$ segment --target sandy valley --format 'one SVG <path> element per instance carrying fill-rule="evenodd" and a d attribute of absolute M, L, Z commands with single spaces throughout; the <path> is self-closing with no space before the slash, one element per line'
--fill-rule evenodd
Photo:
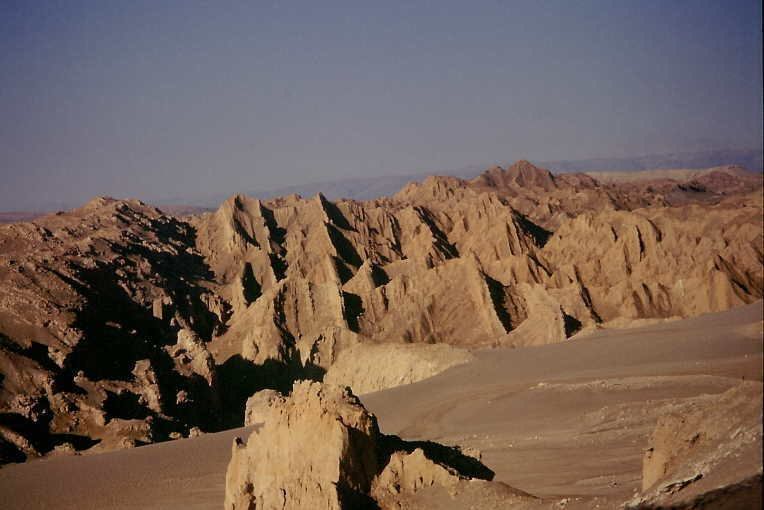
<path fill-rule="evenodd" d="M 495 472 L 495 479 L 542 498 L 567 501 L 570 508 L 611 508 L 630 500 L 641 491 L 642 461 L 649 437 L 659 417 L 686 401 L 706 395 L 717 395 L 748 381 L 761 396 L 762 366 L 762 308 L 759 302 L 730 311 L 632 329 L 601 331 L 559 344 L 522 349 L 495 349 L 476 352 L 476 359 L 414 384 L 361 396 L 363 403 L 378 416 L 382 430 L 409 439 L 428 439 L 481 449 L 484 463 Z M 122 451 L 42 460 L 0 469 L 0 491 L 15 508 L 220 508 L 225 490 L 225 473 L 234 436 L 245 436 L 249 429 L 234 430 Z M 740 470 L 761 463 L 760 449 Z M 436 501 L 449 496 L 435 493 L 425 496 Z"/>

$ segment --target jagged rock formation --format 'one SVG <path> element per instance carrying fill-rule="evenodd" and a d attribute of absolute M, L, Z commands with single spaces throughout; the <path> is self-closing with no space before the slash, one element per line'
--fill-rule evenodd
<path fill-rule="evenodd" d="M 588 329 L 646 319 L 684 317 L 750 303 L 764 294 L 761 177 L 721 168 L 680 180 L 603 182 L 584 174 L 554 175 L 525 161 L 506 169 L 494 168 L 472 181 L 437 176 L 407 186 L 394 196 L 366 202 L 292 196 L 264 201 L 234 195 L 216 211 L 180 220 L 139 202 L 97 199 L 80 209 L 24 223 L 0 226 L 0 423 L 4 461 L 45 453 L 66 442 L 81 450 L 99 442 L 101 448 L 159 440 L 200 427 L 202 432 L 242 424 L 246 398 L 261 388 L 287 390 L 295 378 L 324 379 L 370 391 L 420 379 L 469 358 L 465 348 L 534 345 L 561 341 Z M 382 352 L 388 363 L 372 362 Z"/>
<path fill-rule="evenodd" d="M 642 495 L 630 504 L 634 508 L 759 508 L 762 501 L 762 386 L 758 381 L 741 384 L 719 395 L 710 395 L 696 398 L 679 405 L 668 414 L 660 418 L 652 434 L 643 462 Z"/>
<path fill-rule="evenodd" d="M 200 254 L 193 249 L 193 228 L 140 202 L 97 199 L 77 210 L 45 217 L 29 224 L 11 224 L 0 227 L 0 381 L 0 440 L 3 462 L 39 455 L 61 446 L 72 451 L 90 447 L 109 448 L 151 442 L 169 437 L 169 433 L 187 433 L 189 425 L 211 426 L 216 409 L 215 366 L 204 344 L 220 331 L 226 319 L 226 304 L 207 288 L 212 275 Z"/>
<path fill-rule="evenodd" d="M 252 433 L 246 443 L 237 438 L 232 447 L 232 457 L 227 470 L 225 508 L 230 510 L 311 508 L 318 509 L 399 508 L 398 502 L 422 489 L 437 485 L 446 488 L 456 497 L 466 484 L 477 483 L 491 485 L 492 472 L 480 463 L 479 459 L 467 456 L 456 449 L 430 443 L 406 443 L 395 437 L 384 436 L 380 433 L 376 420 L 347 388 L 308 382 L 296 383 L 289 397 L 274 400 L 265 408 L 262 428 Z M 500 483 L 492 483 L 509 498 L 531 500 L 535 499 Z"/>
<path fill-rule="evenodd" d="M 237 353 L 257 364 L 268 361 L 313 367 L 317 374 L 330 369 L 344 349 L 371 343 L 436 343 L 466 347 L 482 345 L 532 345 L 564 340 L 581 329 L 645 318 L 683 317 L 748 303 L 762 295 L 764 280 L 762 269 L 761 199 L 745 195 L 713 205 L 665 206 L 665 201 L 638 200 L 632 190 L 603 185 L 583 173 L 555 176 L 524 161 L 506 170 L 495 167 L 473 181 L 435 176 L 407 186 L 394 197 L 367 202 L 341 201 L 333 204 L 319 195 L 307 201 L 292 197 L 265 202 L 234 196 L 215 213 L 198 219 L 198 245 L 222 280 L 226 297 L 233 305 L 229 331 L 210 345 L 219 360 Z M 748 190 L 755 177 L 747 176 L 739 189 Z M 638 210 L 634 206 L 655 203 L 660 205 Z M 555 226 L 554 233 L 540 225 Z"/>

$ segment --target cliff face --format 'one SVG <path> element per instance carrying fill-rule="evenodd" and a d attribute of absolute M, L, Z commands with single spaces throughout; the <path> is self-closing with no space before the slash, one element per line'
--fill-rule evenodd
<path fill-rule="evenodd" d="M 97 199 L 77 210 L 0 228 L 0 427 L 5 461 L 61 449 L 104 448 L 153 441 L 188 433 L 193 426 L 214 430 L 240 423 L 245 399 L 258 388 L 289 389 L 294 378 L 322 379 L 327 372 L 335 383 L 358 382 L 368 391 L 425 377 L 468 357 L 465 348 L 500 345 L 531 345 L 562 341 L 581 330 L 642 319 L 684 317 L 752 302 L 764 294 L 761 179 L 730 170 L 693 175 L 690 181 L 611 183 L 580 174 L 555 175 L 522 161 L 508 169 L 493 168 L 473 181 L 436 177 L 406 187 L 393 197 L 364 202 L 288 197 L 265 201 L 234 195 L 215 212 L 180 220 L 139 202 Z M 366 372 L 359 379 L 353 370 L 355 356 Z M 682 201 L 672 198 L 679 187 L 689 185 Z M 385 365 L 372 363 L 374 356 L 396 360 Z"/>

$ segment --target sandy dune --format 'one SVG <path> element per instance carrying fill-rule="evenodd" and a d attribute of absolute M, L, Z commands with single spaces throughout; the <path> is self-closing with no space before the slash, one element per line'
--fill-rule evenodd
<path fill-rule="evenodd" d="M 481 448 L 485 464 L 496 472 L 496 479 L 539 496 L 569 496 L 573 506 L 623 502 L 639 490 L 644 444 L 662 409 L 687 397 L 724 392 L 742 379 L 762 381 L 762 302 L 725 312 L 629 330 L 606 330 L 560 344 L 529 348 L 478 351 L 476 360 L 449 370 L 426 381 L 363 396 L 363 403 L 378 416 L 382 430 L 409 439 L 423 438 Z M 46 459 L 0 468 L 0 494 L 6 508 L 219 508 L 223 502 L 225 472 L 233 436 L 246 434 L 243 428 L 196 438 L 107 453 Z"/>

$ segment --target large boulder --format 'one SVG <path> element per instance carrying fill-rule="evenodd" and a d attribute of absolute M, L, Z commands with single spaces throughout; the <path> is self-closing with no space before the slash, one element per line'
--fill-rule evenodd
<path fill-rule="evenodd" d="M 225 508 L 232 510 L 301 508 L 324 509 L 358 508 L 363 506 L 368 499 L 371 483 L 378 470 L 377 447 L 376 443 L 379 433 L 376 420 L 347 389 L 307 382 L 295 383 L 291 396 L 271 407 L 262 429 L 253 432 L 246 444 L 235 442 L 227 474 Z"/>

